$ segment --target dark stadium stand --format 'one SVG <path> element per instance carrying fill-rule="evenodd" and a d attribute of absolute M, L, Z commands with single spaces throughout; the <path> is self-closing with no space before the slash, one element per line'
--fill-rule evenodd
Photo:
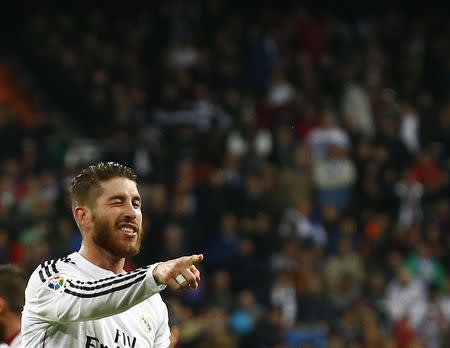
<path fill-rule="evenodd" d="M 193 252 L 205 253 L 200 289 L 180 295 L 166 291 L 172 325 L 180 328 L 180 347 L 365 347 L 450 347 L 450 207 L 449 203 L 450 145 L 450 28 L 448 15 L 429 9 L 421 11 L 406 4 L 395 7 L 338 7 L 325 0 L 304 7 L 295 3 L 216 1 L 166 1 L 141 8 L 75 6 L 71 9 L 32 6 L 27 13 L 3 22 L 0 47 L 0 263 L 15 263 L 29 272 L 42 261 L 78 250 L 81 239 L 72 218 L 66 195 L 67 184 L 80 167 L 102 160 L 115 161 L 131 166 L 139 173 L 146 231 L 142 254 L 127 262 L 128 269 Z"/>

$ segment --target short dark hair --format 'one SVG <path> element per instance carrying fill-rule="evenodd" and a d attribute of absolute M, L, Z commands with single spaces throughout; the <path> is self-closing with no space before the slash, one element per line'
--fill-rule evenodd
<path fill-rule="evenodd" d="M 20 268 L 16 266 L 10 265 L 0 265 L 0 297 L 5 299 L 11 311 L 19 315 L 21 314 L 24 305 L 25 299 L 25 290 L 27 282 L 27 278 L 24 271 Z"/>
<path fill-rule="evenodd" d="M 101 194 L 102 190 L 100 183 L 114 178 L 123 177 L 136 182 L 137 176 L 135 172 L 129 167 L 113 162 L 101 162 L 94 165 L 92 165 L 82 170 L 73 180 L 70 187 L 70 195 L 72 206 L 73 207 L 78 204 L 84 204 L 89 205 Z"/>

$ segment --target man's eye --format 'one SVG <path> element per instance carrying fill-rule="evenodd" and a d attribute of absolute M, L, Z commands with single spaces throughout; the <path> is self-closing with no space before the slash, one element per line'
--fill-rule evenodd
<path fill-rule="evenodd" d="M 141 203 L 139 201 L 135 201 L 133 204 L 134 207 L 136 208 L 140 208 L 141 207 Z"/>

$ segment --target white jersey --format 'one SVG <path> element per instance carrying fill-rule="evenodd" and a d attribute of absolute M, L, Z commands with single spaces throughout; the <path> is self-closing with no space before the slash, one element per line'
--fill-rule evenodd
<path fill-rule="evenodd" d="M 97 266 L 88 261 L 78 253 L 73 253 L 67 257 L 42 263 L 32 274 L 25 292 L 25 304 L 22 316 L 22 338 L 23 346 L 29 348 L 101 348 L 139 348 L 143 347 L 166 348 L 170 345 L 170 333 L 167 308 L 159 293 L 166 286 L 157 286 L 152 274 L 156 264 L 118 275 Z"/>

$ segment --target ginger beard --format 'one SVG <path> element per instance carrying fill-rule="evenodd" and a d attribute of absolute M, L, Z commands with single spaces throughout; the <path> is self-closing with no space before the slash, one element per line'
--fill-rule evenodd
<path fill-rule="evenodd" d="M 119 226 L 121 223 L 129 221 L 117 221 L 116 224 L 112 223 L 109 219 L 102 217 L 96 214 L 93 214 L 92 218 L 94 226 L 92 232 L 93 241 L 100 247 L 106 250 L 115 256 L 122 258 L 132 257 L 138 254 L 140 250 L 143 234 L 142 226 L 140 226 L 136 236 L 132 238 L 128 238 L 122 235 Z"/>

